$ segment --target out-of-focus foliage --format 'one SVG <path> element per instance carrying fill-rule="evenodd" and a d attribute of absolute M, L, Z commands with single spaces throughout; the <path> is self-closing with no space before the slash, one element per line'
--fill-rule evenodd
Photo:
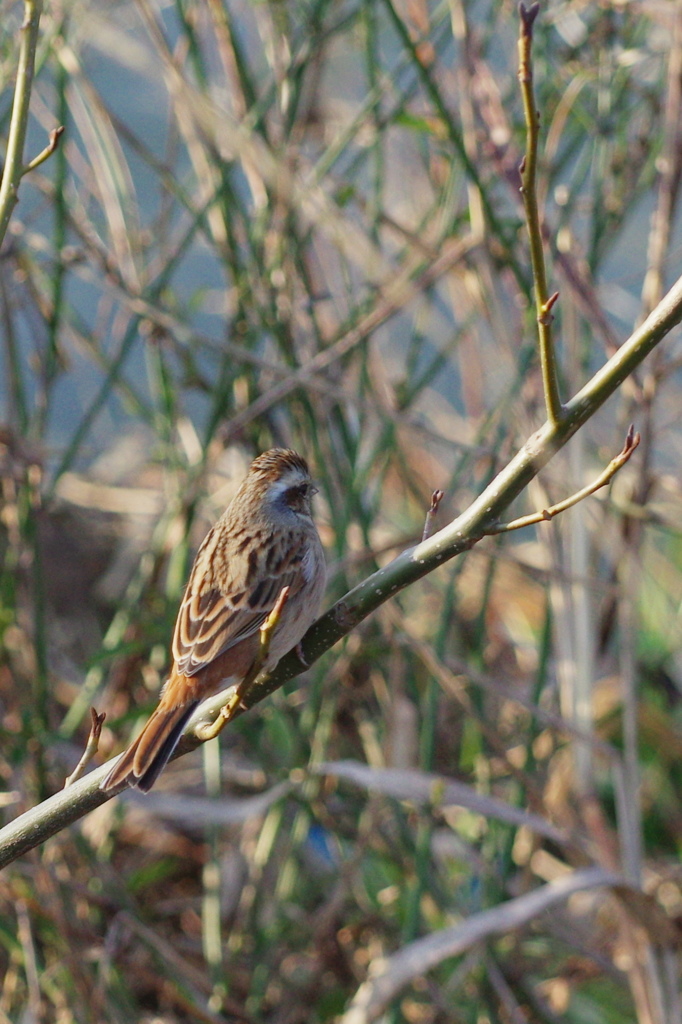
<path fill-rule="evenodd" d="M 330 562 L 329 601 L 419 537 L 433 488 L 444 488 L 441 522 L 463 508 L 543 419 L 527 243 L 518 189 L 524 134 L 516 71 L 517 9 L 509 2 L 333 0 L 75 0 L 46 5 L 26 158 L 41 150 L 56 123 L 67 128 L 54 157 L 25 179 L 0 261 L 0 809 L 7 819 L 62 785 L 85 738 L 89 705 L 108 711 L 101 753 L 113 753 L 152 706 L 166 668 L 174 615 L 193 551 L 257 452 L 276 443 L 294 446 L 309 458 L 320 485 L 318 519 Z M 682 915 L 681 676 L 680 348 L 673 337 L 531 487 L 525 510 L 544 507 L 584 485 L 620 447 L 626 424 L 634 419 L 644 443 L 611 488 L 550 525 L 480 546 L 391 601 L 311 670 L 237 723 L 215 744 L 172 765 L 149 798 L 113 801 L 0 876 L 0 1020 L 192 1022 L 199 1020 L 310 1024 L 340 1018 L 378 960 L 590 863 L 624 872 L 651 897 L 639 916 L 603 890 L 587 892 L 408 981 L 381 1020 L 400 1022 L 676 1022 L 673 945 L 655 923 Z M 681 19 L 677 4 L 566 2 L 543 5 L 536 26 L 534 74 L 542 129 L 540 184 L 564 398 L 575 391 L 658 298 L 662 281 L 677 274 Z M 0 124 L 7 135 L 22 5 L 1 2 Z M 471 802 L 446 799 L 448 781 L 466 783 Z M 498 811 L 476 809 L 475 795 L 494 798 Z"/>

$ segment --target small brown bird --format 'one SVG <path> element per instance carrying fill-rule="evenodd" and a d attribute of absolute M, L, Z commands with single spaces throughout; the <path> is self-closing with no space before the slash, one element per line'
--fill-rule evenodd
<path fill-rule="evenodd" d="M 272 610 L 284 586 L 290 590 L 271 638 L 265 669 L 273 668 L 282 656 L 297 645 L 317 615 L 326 582 L 325 555 L 312 517 L 312 497 L 316 492 L 305 460 L 293 450 L 273 448 L 256 458 L 230 505 L 207 535 L 196 556 L 177 620 L 172 644 L 173 664 L 157 707 L 138 736 L 114 765 L 99 787 L 106 792 L 126 782 L 148 792 L 170 758 L 194 709 L 203 699 L 245 678 L 259 650 L 259 628 Z"/>

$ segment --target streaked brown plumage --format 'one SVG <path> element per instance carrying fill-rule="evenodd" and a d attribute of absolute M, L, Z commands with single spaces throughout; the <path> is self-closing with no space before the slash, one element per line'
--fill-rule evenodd
<path fill-rule="evenodd" d="M 257 457 L 229 507 L 208 534 L 198 551 L 178 615 L 172 644 L 173 664 L 158 706 L 135 741 L 122 754 L 100 786 L 107 792 L 126 782 L 148 792 L 169 759 L 193 711 L 203 699 L 244 678 L 254 661 L 259 645 L 259 629 L 285 586 L 289 586 L 289 595 L 271 639 L 266 668 L 273 668 L 283 655 L 296 646 L 316 616 L 323 593 L 326 575 L 323 549 L 312 518 L 311 501 L 315 492 L 305 460 L 291 449 L 272 449 Z"/>

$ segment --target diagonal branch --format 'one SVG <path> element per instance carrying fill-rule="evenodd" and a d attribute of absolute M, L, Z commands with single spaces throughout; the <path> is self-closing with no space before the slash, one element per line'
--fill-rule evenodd
<path fill-rule="evenodd" d="M 564 418 L 560 424 L 546 422 L 524 445 L 511 461 L 460 516 L 444 528 L 399 556 L 351 590 L 310 628 L 302 644 L 304 663 L 295 650 L 287 654 L 272 671 L 254 682 L 242 705 L 234 711 L 236 717 L 304 670 L 390 597 L 429 573 L 442 564 L 472 547 L 496 525 L 505 510 L 556 453 L 594 414 L 618 388 L 623 381 L 682 319 L 682 281 L 681 277 L 648 318 L 566 406 Z M 97 788 L 109 769 L 104 765 L 23 815 L 0 830 L 0 868 L 109 799 Z M 211 714 L 217 716 L 226 699 L 220 694 L 201 705 L 202 717 Z M 176 754 L 181 754 L 199 745 L 197 739 L 186 736 Z"/>

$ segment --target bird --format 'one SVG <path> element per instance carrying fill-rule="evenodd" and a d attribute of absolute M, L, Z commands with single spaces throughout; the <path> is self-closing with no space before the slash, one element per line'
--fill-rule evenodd
<path fill-rule="evenodd" d="M 173 662 L 158 704 L 138 736 L 120 756 L 99 786 L 106 793 L 126 783 L 148 793 L 170 758 L 194 709 L 207 697 L 246 678 L 258 655 L 261 627 L 286 586 L 289 592 L 273 631 L 262 669 L 269 670 L 298 644 L 318 613 L 326 582 L 325 553 L 312 516 L 312 499 L 316 491 L 305 459 L 292 449 L 273 448 L 256 457 L 231 502 L 207 535 L 197 552 L 177 617 L 171 649 Z"/>

